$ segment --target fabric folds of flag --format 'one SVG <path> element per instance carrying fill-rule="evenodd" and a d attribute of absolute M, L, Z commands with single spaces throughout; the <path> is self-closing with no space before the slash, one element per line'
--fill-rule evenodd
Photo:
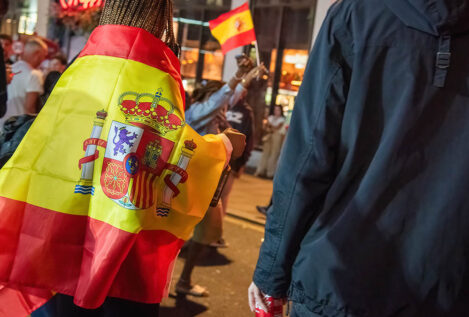
<path fill-rule="evenodd" d="M 212 135 L 202 137 L 184 123 L 184 92 L 179 71 L 179 60 L 164 43 L 145 30 L 128 26 L 106 25 L 96 28 L 79 57 L 60 79 L 45 106 L 10 161 L 0 170 L 0 294 L 0 316 L 22 316 L 34 310 L 55 292 L 73 296 L 75 304 L 88 309 L 99 307 L 107 296 L 147 303 L 158 303 L 167 294 L 174 261 L 183 243 L 190 235 L 194 226 L 202 219 L 212 197 L 227 159 L 226 148 L 220 137 Z"/>
<path fill-rule="evenodd" d="M 209 26 L 213 36 L 219 41 L 223 53 L 225 54 L 229 51 L 238 47 L 250 44 L 256 41 L 256 37 L 252 18 L 248 3 L 246 3 L 226 13 L 221 15 L 216 19 L 209 21 Z"/>

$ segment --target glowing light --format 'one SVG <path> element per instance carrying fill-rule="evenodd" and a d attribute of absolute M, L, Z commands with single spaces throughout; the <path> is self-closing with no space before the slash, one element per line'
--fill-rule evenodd
<path fill-rule="evenodd" d="M 294 86 L 301 86 L 302 82 L 303 81 L 298 80 L 295 80 L 291 81 L 291 84 Z"/>
<path fill-rule="evenodd" d="M 78 9 L 82 9 L 84 10 L 96 7 L 98 7 L 102 6 L 103 2 L 103 0 L 60 0 L 60 4 L 63 10 L 73 9 L 77 10 Z"/>

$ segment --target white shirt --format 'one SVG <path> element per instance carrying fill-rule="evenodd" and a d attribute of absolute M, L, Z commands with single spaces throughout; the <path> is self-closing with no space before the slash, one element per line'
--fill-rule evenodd
<path fill-rule="evenodd" d="M 281 116 L 279 117 L 275 117 L 274 115 L 270 115 L 268 118 L 268 121 L 271 126 L 276 127 L 276 128 L 285 123 L 285 118 Z"/>
<path fill-rule="evenodd" d="M 33 69 L 26 61 L 19 61 L 12 65 L 12 74 L 14 74 L 13 78 L 7 89 L 8 97 L 7 106 L 7 110 L 3 121 L 13 116 L 21 115 L 26 113 L 25 109 L 26 95 L 27 93 L 32 92 L 43 93 L 43 75 L 39 70 Z"/>

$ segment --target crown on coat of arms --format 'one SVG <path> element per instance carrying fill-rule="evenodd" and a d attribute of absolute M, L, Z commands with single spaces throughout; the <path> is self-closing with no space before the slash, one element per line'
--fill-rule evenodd
<path fill-rule="evenodd" d="M 184 121 L 175 114 L 176 107 L 167 99 L 162 97 L 162 90 L 160 87 L 155 94 L 128 92 L 122 94 L 119 99 L 119 106 L 121 111 L 125 117 L 127 122 L 136 125 L 143 125 L 149 127 L 163 135 L 167 133 L 178 129 L 185 125 Z"/>
<path fill-rule="evenodd" d="M 197 144 L 192 140 L 186 140 L 185 142 L 184 140 L 185 147 L 190 150 L 193 151 L 197 148 Z"/>

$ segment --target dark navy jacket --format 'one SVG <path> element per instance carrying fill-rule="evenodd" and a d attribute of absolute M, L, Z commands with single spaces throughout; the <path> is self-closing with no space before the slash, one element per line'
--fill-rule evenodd
<path fill-rule="evenodd" d="M 265 236 L 253 280 L 263 292 L 278 297 L 289 296 L 293 301 L 304 303 L 314 316 L 366 317 L 466 317 L 469 313 L 469 0 L 341 0 L 330 9 L 311 55 L 296 105 L 274 185 L 273 207 L 269 211 Z"/>

